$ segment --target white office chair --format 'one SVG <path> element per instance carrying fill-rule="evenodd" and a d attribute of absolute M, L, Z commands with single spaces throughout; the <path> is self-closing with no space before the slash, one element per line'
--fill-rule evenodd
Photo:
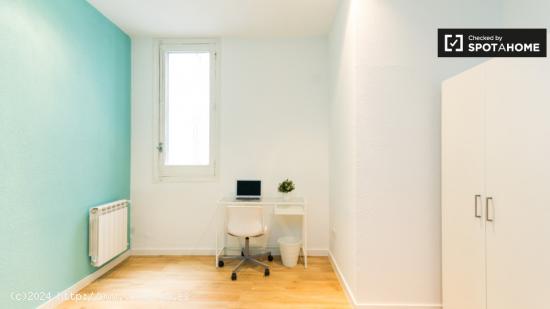
<path fill-rule="evenodd" d="M 270 276 L 270 270 L 268 265 L 257 260 L 256 258 L 267 256 L 269 261 L 273 260 L 272 252 L 267 252 L 260 254 L 251 255 L 250 253 L 249 238 L 262 236 L 267 232 L 267 228 L 263 222 L 263 208 L 260 206 L 226 206 L 227 224 L 227 234 L 232 236 L 245 238 L 245 245 L 241 252 L 241 256 L 226 256 L 220 257 L 218 264 L 219 268 L 224 266 L 224 259 L 235 259 L 240 260 L 239 264 L 233 269 L 231 277 L 232 281 L 237 279 L 237 272 L 246 261 L 264 267 L 264 276 Z"/>

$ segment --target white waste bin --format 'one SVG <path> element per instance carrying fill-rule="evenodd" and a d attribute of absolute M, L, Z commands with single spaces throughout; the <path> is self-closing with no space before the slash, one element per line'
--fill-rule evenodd
<path fill-rule="evenodd" d="M 298 259 L 300 251 L 301 245 L 301 241 L 293 237 L 282 237 L 277 240 L 280 246 L 280 251 L 283 264 L 287 267 L 292 267 L 296 266 Z"/>

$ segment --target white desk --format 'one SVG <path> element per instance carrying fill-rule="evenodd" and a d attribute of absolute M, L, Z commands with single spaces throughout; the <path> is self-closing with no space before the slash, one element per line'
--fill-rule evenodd
<path fill-rule="evenodd" d="M 286 200 L 282 198 L 273 198 L 267 197 L 259 200 L 252 200 L 248 201 L 242 200 L 237 200 L 234 198 L 223 198 L 218 201 L 218 214 L 224 214 L 220 217 L 224 219 L 219 224 L 220 229 L 216 236 L 216 266 L 217 268 L 219 256 L 223 254 L 226 246 L 225 241 L 225 216 L 224 207 L 230 205 L 273 206 L 273 215 L 280 216 L 302 216 L 302 238 L 301 240 L 302 246 L 301 250 L 303 259 L 304 267 L 307 268 L 307 231 L 306 208 L 306 203 L 304 198 L 297 197 Z"/>

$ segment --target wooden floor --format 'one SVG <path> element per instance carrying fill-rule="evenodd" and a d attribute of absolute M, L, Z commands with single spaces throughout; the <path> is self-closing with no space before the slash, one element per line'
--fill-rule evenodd
<path fill-rule="evenodd" d="M 271 275 L 264 278 L 262 269 L 248 265 L 238 273 L 238 281 L 230 281 L 231 269 L 237 262 L 227 260 L 224 268 L 215 268 L 213 257 L 199 257 L 195 256 L 177 257 L 170 256 L 150 257 L 133 256 L 79 292 L 79 297 L 87 299 L 79 301 L 73 300 L 61 304 L 58 308 L 351 308 L 333 270 L 327 257 L 309 257 L 307 270 L 301 264 L 293 268 L 285 268 L 277 256 L 271 264 Z"/>

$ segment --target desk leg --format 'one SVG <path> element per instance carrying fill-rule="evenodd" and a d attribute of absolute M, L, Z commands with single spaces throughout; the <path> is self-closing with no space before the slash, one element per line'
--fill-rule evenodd
<path fill-rule="evenodd" d="M 304 268 L 307 268 L 307 260 L 308 256 L 307 245 L 307 222 L 305 212 L 303 216 L 302 215 L 303 220 L 302 225 L 302 247 L 304 262 Z"/>
<path fill-rule="evenodd" d="M 219 221 L 220 221 L 220 210 L 219 205 L 216 205 L 216 220 L 214 220 L 216 225 L 217 225 L 216 230 L 216 252 L 214 253 L 216 256 L 214 263 L 216 263 L 214 267 L 218 267 L 218 262 L 220 259 L 219 249 L 218 249 L 220 245 L 220 239 L 219 241 L 220 235 L 220 225 L 221 225 Z"/>
<path fill-rule="evenodd" d="M 219 249 L 219 244 L 218 237 L 220 236 L 217 236 L 216 239 L 215 256 L 215 267 L 217 268 L 218 266 L 220 254 L 222 250 Z"/>
<path fill-rule="evenodd" d="M 218 268 L 220 257 L 224 251 L 225 247 L 225 229 L 224 225 L 225 221 L 225 216 L 224 218 L 225 213 L 221 214 L 223 209 L 222 207 L 218 205 L 216 209 L 216 220 L 217 227 L 215 235 L 216 239 L 215 254 L 215 267 Z"/>

